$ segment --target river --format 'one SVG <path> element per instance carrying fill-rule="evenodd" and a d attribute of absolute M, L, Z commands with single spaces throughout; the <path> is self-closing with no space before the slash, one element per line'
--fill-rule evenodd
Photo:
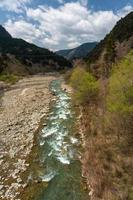
<path fill-rule="evenodd" d="M 78 159 L 78 152 L 80 147 L 80 143 L 77 137 L 76 139 L 75 124 L 75 116 L 73 111 L 71 107 L 71 100 L 69 96 L 61 87 L 61 80 L 54 80 L 51 84 L 50 88 L 52 92 L 55 95 L 56 99 L 51 107 L 50 114 L 48 119 L 42 128 L 38 137 L 38 142 L 39 150 L 36 159 L 31 162 L 35 162 L 38 167 L 34 167 L 29 176 L 29 180 L 32 179 L 38 179 L 41 184 L 35 193 L 34 197 L 31 198 L 34 200 L 87 200 L 88 198 L 87 192 L 83 188 L 81 173 L 81 165 Z"/>

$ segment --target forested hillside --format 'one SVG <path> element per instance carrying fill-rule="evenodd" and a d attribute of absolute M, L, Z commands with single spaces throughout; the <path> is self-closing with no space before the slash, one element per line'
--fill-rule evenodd
<path fill-rule="evenodd" d="M 89 70 L 95 74 L 97 76 L 102 76 L 100 75 L 108 76 L 109 73 L 112 67 L 112 64 L 119 60 L 129 52 L 133 47 L 133 12 L 131 12 L 124 18 L 123 18 L 119 21 L 118 21 L 116 25 L 110 33 L 89 53 L 85 59 L 85 60 L 87 63 Z"/>
<path fill-rule="evenodd" d="M 21 39 L 12 38 L 8 32 L 1 26 L 0 27 L 0 73 L 4 73 L 25 74 L 33 74 L 46 72 L 53 71 L 59 71 L 71 67 L 71 63 L 61 56 L 59 56 L 52 52 L 47 49 L 41 48 L 33 44 L 31 44 Z"/>

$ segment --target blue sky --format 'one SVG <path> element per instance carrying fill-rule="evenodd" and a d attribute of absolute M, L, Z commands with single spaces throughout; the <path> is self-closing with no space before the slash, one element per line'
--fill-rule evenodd
<path fill-rule="evenodd" d="M 119 19 L 127 14 L 133 10 L 133 0 L 0 0 L 0 23 L 11 33 L 13 37 L 22 38 L 28 41 L 36 44 L 40 46 L 48 48 L 53 50 L 57 50 L 67 48 L 72 48 L 77 46 L 85 42 L 100 41 L 112 28 Z"/>

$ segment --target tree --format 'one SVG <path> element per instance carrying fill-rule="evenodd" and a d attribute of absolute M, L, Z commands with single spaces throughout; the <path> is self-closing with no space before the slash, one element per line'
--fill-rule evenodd
<path fill-rule="evenodd" d="M 107 103 L 109 111 L 114 112 L 118 112 L 122 114 L 131 113 L 133 112 L 133 50 L 131 53 L 116 66 L 114 68 L 112 72 L 112 74 L 109 80 L 109 92 L 107 98 Z"/>
<path fill-rule="evenodd" d="M 97 96 L 98 96 L 99 86 L 98 81 L 88 72 L 85 69 L 80 67 L 76 67 L 73 71 L 70 80 L 71 86 L 73 87 L 75 92 L 74 94 L 74 98 L 76 102 L 81 103 L 89 103 L 96 100 Z"/>
<path fill-rule="evenodd" d="M 132 125 L 133 117 L 133 51 L 129 53 L 129 55 L 113 68 L 112 74 L 109 80 L 108 92 L 107 99 L 107 106 L 108 110 L 111 114 L 111 118 L 110 121 L 112 121 L 113 125 L 111 125 L 115 128 L 116 126 L 116 131 L 115 131 L 118 137 L 119 140 L 121 135 L 122 135 L 126 136 L 128 145 L 133 142 L 132 141 L 132 137 L 133 123 Z"/>

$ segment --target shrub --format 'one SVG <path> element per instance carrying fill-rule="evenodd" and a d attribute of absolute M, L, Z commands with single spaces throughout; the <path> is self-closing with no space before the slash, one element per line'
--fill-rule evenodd
<path fill-rule="evenodd" d="M 125 152 L 129 152 L 132 147 L 133 137 L 132 138 L 133 124 L 132 125 L 133 117 L 133 52 L 132 52 L 115 67 L 109 80 L 108 92 L 107 99 L 107 108 L 110 113 L 110 122 L 114 131 L 114 132 L 118 137 L 119 145 L 122 151 Z"/>
<path fill-rule="evenodd" d="M 74 94 L 74 98 L 77 103 L 83 103 L 95 101 L 98 95 L 99 88 L 98 81 L 88 72 L 83 68 L 79 67 L 77 67 L 73 70 L 72 74 L 70 78 L 70 83 L 72 87 L 73 87 L 75 92 Z"/>
<path fill-rule="evenodd" d="M 127 113 L 132 113 L 133 111 L 133 50 L 129 55 L 116 66 L 112 72 L 112 74 L 109 80 L 109 92 L 107 98 L 107 106 L 109 110 L 109 111 L 114 112 L 126 114 Z"/>

